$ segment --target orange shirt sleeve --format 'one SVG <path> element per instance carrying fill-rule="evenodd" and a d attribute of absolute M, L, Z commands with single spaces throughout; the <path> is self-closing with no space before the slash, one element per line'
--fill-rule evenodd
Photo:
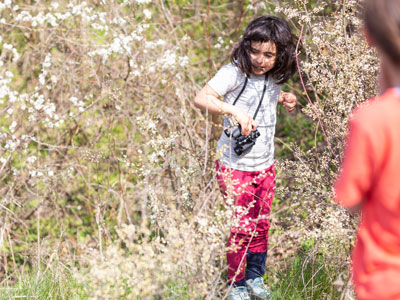
<path fill-rule="evenodd" d="M 361 203 L 371 188 L 372 182 L 373 166 L 371 158 L 372 156 L 372 149 L 371 140 L 367 130 L 363 126 L 362 120 L 359 120 L 356 115 L 349 123 L 349 132 L 343 160 L 342 165 L 342 169 L 335 185 L 335 199 L 341 206 L 350 207 Z"/>

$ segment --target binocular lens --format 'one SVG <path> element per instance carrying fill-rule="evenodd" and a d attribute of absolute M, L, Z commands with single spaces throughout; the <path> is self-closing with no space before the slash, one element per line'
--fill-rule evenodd
<path fill-rule="evenodd" d="M 240 145 L 235 146 L 234 149 L 235 153 L 239 156 L 244 152 L 248 150 L 249 149 L 254 146 L 255 142 L 254 141 L 250 141 L 252 142 L 246 144 Z"/>
<path fill-rule="evenodd" d="M 234 148 L 235 153 L 239 156 L 249 149 L 254 146 L 255 142 L 256 139 L 260 136 L 260 132 L 257 130 L 251 132 L 249 136 L 245 136 L 241 135 L 241 128 L 240 124 L 237 126 L 225 129 L 224 131 L 226 135 L 227 136 L 231 138 L 231 137 L 236 141 L 236 145 Z"/>
<path fill-rule="evenodd" d="M 238 126 L 237 126 L 230 128 L 224 130 L 225 134 L 229 137 L 233 137 L 232 138 L 236 139 L 241 136 L 241 129 L 240 125 Z"/>

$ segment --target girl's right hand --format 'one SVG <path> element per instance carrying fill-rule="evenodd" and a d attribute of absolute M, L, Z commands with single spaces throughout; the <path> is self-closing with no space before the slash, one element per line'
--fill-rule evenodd
<path fill-rule="evenodd" d="M 255 120 L 241 110 L 236 107 L 234 112 L 233 115 L 236 120 L 241 126 L 242 129 L 241 134 L 244 136 L 248 136 L 251 132 L 256 130 L 258 125 L 257 124 Z"/>

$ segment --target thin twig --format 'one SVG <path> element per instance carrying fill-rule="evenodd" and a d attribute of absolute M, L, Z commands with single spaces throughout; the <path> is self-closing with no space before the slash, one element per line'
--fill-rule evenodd
<path fill-rule="evenodd" d="M 303 78 L 298 56 L 298 51 L 299 47 L 302 37 L 304 26 L 304 24 L 303 24 L 300 32 L 298 41 L 296 47 L 296 62 L 300 80 L 307 99 L 318 121 L 318 123 L 322 131 L 322 133 L 325 139 L 332 154 L 334 155 L 334 153 L 326 133 L 324 128 L 317 110 L 315 106 L 311 100 L 306 89 Z"/>

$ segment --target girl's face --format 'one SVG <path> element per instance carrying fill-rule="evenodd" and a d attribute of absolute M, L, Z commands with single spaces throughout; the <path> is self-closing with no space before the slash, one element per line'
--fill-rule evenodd
<path fill-rule="evenodd" d="M 253 66 L 252 69 L 253 74 L 257 75 L 261 75 L 266 73 L 274 67 L 277 55 L 277 48 L 274 42 L 270 41 L 266 42 L 259 42 L 251 41 L 250 50 L 250 58 Z"/>

